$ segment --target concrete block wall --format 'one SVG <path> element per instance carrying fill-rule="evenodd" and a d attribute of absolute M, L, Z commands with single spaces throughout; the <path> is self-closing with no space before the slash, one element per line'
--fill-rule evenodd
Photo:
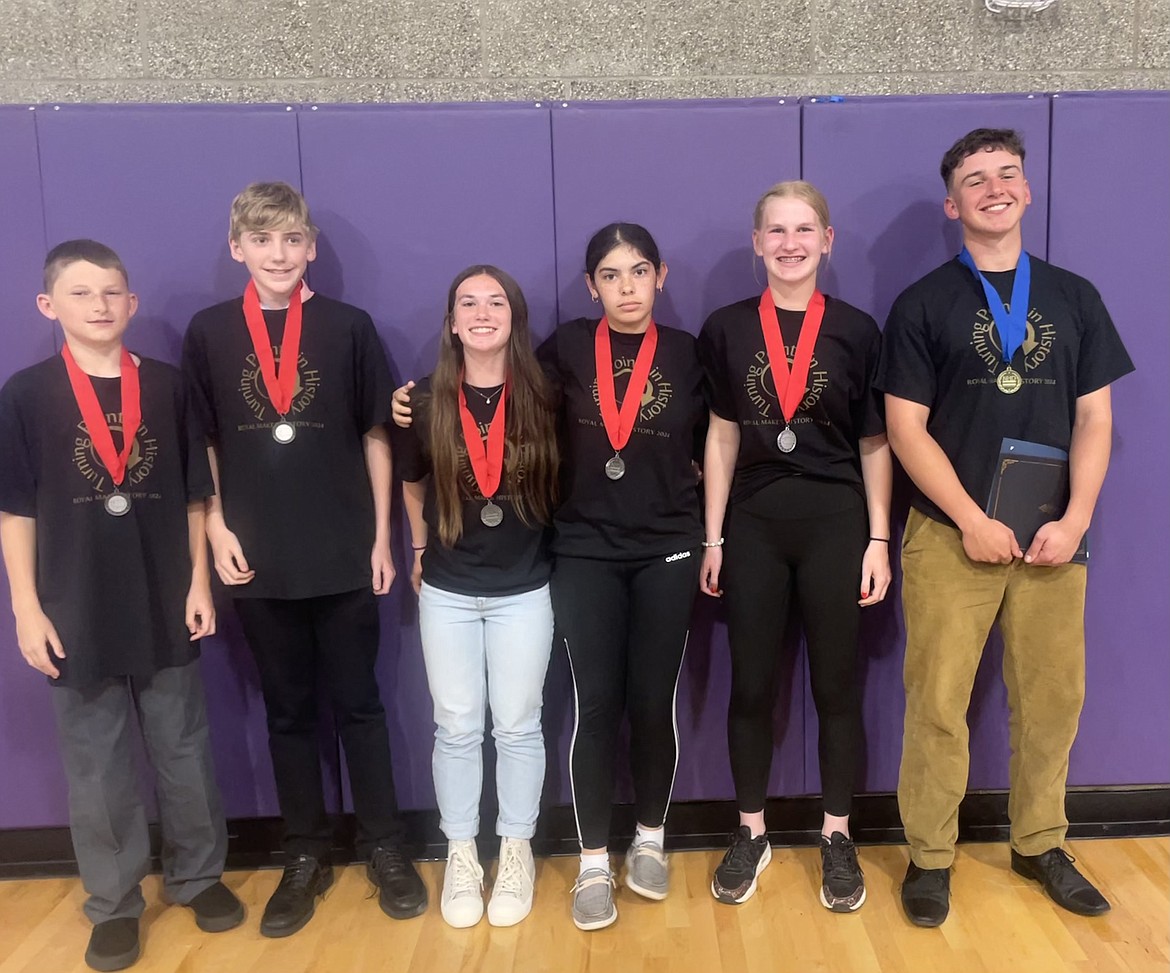
<path fill-rule="evenodd" d="M 177 4 L 166 0 L 3 0 L 0 4 L 0 103 L 85 102 L 416 102 L 738 97 L 1170 88 L 1170 0 L 1058 0 L 1047 11 L 1019 20 L 986 11 L 983 0 L 779 0 L 766 4 L 737 0 L 236 0 Z"/>

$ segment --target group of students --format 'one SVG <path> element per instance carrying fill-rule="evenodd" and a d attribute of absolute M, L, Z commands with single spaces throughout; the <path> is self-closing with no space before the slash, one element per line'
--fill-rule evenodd
<path fill-rule="evenodd" d="M 608 850 L 619 724 L 628 715 L 637 825 L 622 879 L 634 894 L 662 900 L 670 888 L 664 829 L 679 757 L 675 700 L 696 592 L 726 600 L 732 679 L 727 739 L 740 819 L 710 885 L 720 902 L 745 903 L 771 857 L 764 818 L 780 647 L 791 611 L 800 613 L 818 719 L 823 804 L 821 904 L 837 913 L 859 909 L 867 892 L 848 824 L 863 744 L 857 660 L 860 611 L 885 599 L 890 583 L 892 448 L 917 488 L 902 544 L 907 709 L 899 797 L 911 858 L 901 896 L 909 920 L 928 927 L 944 921 L 967 764 L 966 708 L 983 643 L 998 616 L 1003 630 L 1011 722 L 1011 864 L 1071 911 L 1098 915 L 1110 906 L 1063 852 L 1065 778 L 1084 687 L 1084 565 L 1069 562 L 1087 528 L 1108 465 L 1111 383 L 1134 367 L 1091 284 L 1023 252 L 1020 225 L 1030 198 L 1017 134 L 979 128 L 944 155 L 945 213 L 962 224 L 964 251 L 902 293 L 882 333 L 870 315 L 818 289 L 817 276 L 834 243 L 826 199 L 807 181 L 780 182 L 759 199 L 751 238 L 768 280 L 762 293 L 713 312 L 697 337 L 653 318 L 668 268 L 645 227 L 613 222 L 587 244 L 584 283 L 602 315 L 565 322 L 534 350 L 523 291 L 502 269 L 472 265 L 451 282 L 434 373 L 393 392 L 384 350 L 367 313 L 310 291 L 304 277 L 318 235 L 302 197 L 284 183 L 254 183 L 232 202 L 230 251 L 251 273 L 245 294 L 196 314 L 184 340 L 182 371 L 127 352 L 121 338 L 137 306 L 118 256 L 94 241 L 69 241 L 48 253 L 39 309 L 64 327 L 63 354 L 14 375 L 0 392 L 0 532 L 22 654 L 52 680 L 75 846 L 93 929 L 85 960 L 101 971 L 135 962 L 149 851 L 127 728 L 137 718 L 158 777 L 165 894 L 212 933 L 240 924 L 245 910 L 221 879 L 227 840 L 210 758 L 197 640 L 215 631 L 209 565 L 228 588 L 260 675 L 281 814 L 286 868 L 259 925 L 264 936 L 288 936 L 304 926 L 333 877 L 318 748 L 318 686 L 328 688 L 352 783 L 358 847 L 386 914 L 407 919 L 427 908 L 427 892 L 403 849 L 385 718 L 374 670 L 379 641 L 377 601 L 395 579 L 390 550 L 391 435 L 410 528 L 421 640 L 436 725 L 433 770 L 441 827 L 449 842 L 440 911 L 451 926 L 474 926 L 485 912 L 477 838 L 486 709 L 493 715 L 500 856 L 486 914 L 493 925 L 517 924 L 531 909 L 536 868 L 531 849 L 544 781 L 543 684 L 554 643 L 568 653 L 576 710 L 569 765 L 581 856 L 570 912 L 579 929 L 600 929 L 616 921 L 615 877 Z M 1071 494 L 1065 513 L 1025 539 L 983 511 L 1004 436 L 1069 450 Z"/>

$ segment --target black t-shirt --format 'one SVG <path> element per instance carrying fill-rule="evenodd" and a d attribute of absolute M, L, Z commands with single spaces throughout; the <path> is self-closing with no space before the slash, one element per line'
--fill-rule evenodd
<path fill-rule="evenodd" d="M 813 351 L 806 392 L 790 422 L 798 444 L 789 454 L 778 449 L 777 436 L 785 427 L 759 318 L 759 296 L 718 309 L 706 320 L 698 341 L 712 411 L 720 418 L 738 423 L 741 436 L 730 500 L 737 504 L 781 477 L 799 475 L 848 484 L 863 491 L 858 440 L 885 432 L 880 394 L 872 387 L 882 334 L 872 317 L 843 301 L 826 295 L 825 313 Z M 804 312 L 776 309 L 790 365 L 801 330 Z"/>
<path fill-rule="evenodd" d="M 37 592 L 43 608 L 60 636 L 67 658 L 55 662 L 62 675 L 55 683 L 79 688 L 110 677 L 148 678 L 162 668 L 187 664 L 198 656 L 198 643 L 191 643 L 185 623 L 186 598 L 191 581 L 187 505 L 213 493 L 202 434 L 185 404 L 181 376 L 171 365 L 142 358 L 139 368 L 142 419 L 120 491 L 131 499 L 130 512 L 118 518 L 105 511 L 102 498 L 115 490 L 112 480 L 93 447 L 73 394 L 63 358 L 54 357 L 13 375 L 0 391 L 0 510 L 36 520 Z M 120 379 L 91 379 L 117 449 L 122 448 Z"/>
<path fill-rule="evenodd" d="M 876 385 L 886 393 L 930 407 L 927 429 L 946 454 L 968 494 L 982 507 L 986 504 L 1002 439 L 1013 438 L 1069 449 L 1078 397 L 1105 387 L 1134 368 L 1098 292 L 1087 280 L 1031 256 L 1031 281 L 1026 339 L 1011 361 L 1024 386 L 1014 394 L 1001 393 L 994 381 L 1004 367 L 1000 341 L 979 280 L 955 258 L 908 287 L 892 306 L 886 329 Z M 1015 271 L 986 274 L 1006 304 L 1010 298 Z M 912 505 L 935 520 L 950 524 L 949 518 L 919 491 Z"/>
<path fill-rule="evenodd" d="M 463 502 L 463 534 L 451 549 L 444 546 L 439 539 L 437 502 L 433 481 L 428 481 L 423 512 L 429 533 L 422 563 L 423 579 L 427 584 L 454 593 L 480 597 L 513 595 L 537 589 L 548 581 L 550 571 L 549 542 L 550 528 L 535 522 L 526 527 L 514 507 L 516 486 L 525 477 L 524 446 L 515 451 L 506 443 L 503 478 L 492 501 L 502 509 L 503 520 L 496 528 L 483 525 L 480 514 L 486 503 L 467 458 L 461 433 L 459 439 L 460 466 L 459 475 L 469 495 Z M 408 429 L 395 429 L 395 469 L 404 481 L 416 482 L 431 474 L 430 437 L 430 377 L 419 382 L 411 392 L 413 423 Z M 470 386 L 464 386 L 468 408 L 485 438 L 499 400 L 493 397 L 490 404 Z"/>
<path fill-rule="evenodd" d="M 373 500 L 363 452 L 363 434 L 389 419 L 392 384 L 386 356 L 368 313 L 316 293 L 304 306 L 297 384 L 288 417 L 297 429 L 294 441 L 282 445 L 273 439 L 272 428 L 279 419 L 270 403 L 243 314 L 241 297 L 197 312 L 189 327 L 183 349 L 183 370 L 195 404 L 217 449 L 221 492 L 226 524 L 238 537 L 246 560 L 256 573 L 251 583 L 231 589 L 234 597 L 297 599 L 351 591 L 371 585 L 370 556 L 375 533 Z M 277 363 L 284 329 L 285 310 L 265 310 L 264 314 Z"/>
<path fill-rule="evenodd" d="M 701 457 L 706 411 L 694 336 L 678 329 L 657 325 L 658 342 L 638 418 L 621 456 L 627 465 L 624 477 L 615 481 L 606 477 L 605 464 L 614 454 L 602 421 L 598 404 L 594 338 L 598 320 L 578 319 L 560 325 L 536 352 L 546 372 L 562 393 L 562 503 L 555 516 L 554 550 L 557 554 L 589 558 L 627 560 L 661 556 L 697 546 L 702 539 L 700 505 L 692 460 Z M 627 334 L 610 330 L 617 402 L 622 403 L 643 334 Z"/>

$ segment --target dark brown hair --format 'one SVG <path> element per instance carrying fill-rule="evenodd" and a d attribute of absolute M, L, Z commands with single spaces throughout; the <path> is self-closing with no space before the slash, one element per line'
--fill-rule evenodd
<path fill-rule="evenodd" d="M 507 349 L 508 400 L 506 408 L 504 480 L 512 490 L 516 512 L 526 526 L 549 523 L 556 496 L 558 468 L 554 394 L 531 348 L 527 302 L 515 279 L 491 265 L 475 265 L 462 270 L 450 285 L 439 345 L 438 361 L 432 374 L 429 418 L 432 482 L 436 495 L 440 542 L 451 548 L 462 534 L 462 504 L 471 495 L 460 472 L 463 437 L 458 408 L 458 391 L 464 367 L 463 344 L 452 329 L 456 292 L 466 279 L 484 274 L 500 284 L 511 308 L 511 331 Z M 522 463 L 523 476 L 516 475 Z"/>
<path fill-rule="evenodd" d="M 43 273 L 44 293 L 49 294 L 58 277 L 64 268 L 76 262 L 87 262 L 104 269 L 118 270 L 128 288 L 128 274 L 118 254 L 111 248 L 99 242 L 89 239 L 74 239 L 59 244 L 49 251 L 44 262 Z"/>
<path fill-rule="evenodd" d="M 1022 166 L 1025 155 L 1022 139 L 1016 131 L 1011 129 L 994 129 L 980 128 L 970 132 L 958 140 L 944 155 L 940 165 L 940 173 L 949 194 L 951 187 L 951 178 L 955 170 L 968 157 L 980 151 L 1003 149 L 1019 157 Z"/>

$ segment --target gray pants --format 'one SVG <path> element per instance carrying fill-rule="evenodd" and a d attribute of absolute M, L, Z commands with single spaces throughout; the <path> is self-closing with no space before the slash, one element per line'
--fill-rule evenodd
<path fill-rule="evenodd" d="M 227 849 L 226 827 L 212 765 L 203 687 L 197 660 L 187 665 L 163 669 L 148 680 L 113 678 L 82 689 L 55 687 L 52 692 L 62 755 L 69 787 L 70 830 L 83 885 L 89 895 L 83 910 L 94 924 L 114 918 L 141 916 L 145 906 L 139 883 L 149 873 L 151 863 L 146 814 L 140 795 L 132 742 L 131 720 L 136 714 L 149 757 L 155 769 L 161 831 L 165 899 L 184 905 L 221 878 Z"/>

